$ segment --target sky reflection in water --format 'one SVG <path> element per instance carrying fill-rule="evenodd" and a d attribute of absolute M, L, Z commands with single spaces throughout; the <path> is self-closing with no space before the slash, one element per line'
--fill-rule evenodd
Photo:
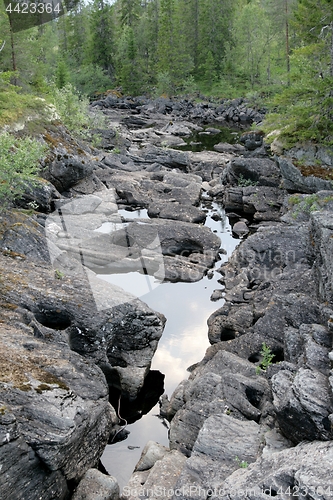
<path fill-rule="evenodd" d="M 210 280 L 206 277 L 195 283 L 162 283 L 149 293 L 145 276 L 138 273 L 130 273 L 126 275 L 104 275 L 100 277 L 123 288 L 137 296 L 155 310 L 164 314 L 167 319 L 165 329 L 152 363 L 152 369 L 161 371 L 165 376 L 165 391 L 169 397 L 180 382 L 189 376 L 188 367 L 201 360 L 209 344 L 207 334 L 207 319 L 212 313 L 223 305 L 223 299 L 216 302 L 209 301 L 213 291 L 222 287 L 216 281 L 222 276 L 218 273 L 214 273 L 214 277 Z M 151 439 L 167 446 L 168 444 L 167 430 L 157 416 L 160 407 L 156 405 L 148 414 L 127 428 L 131 432 L 126 440 L 107 447 L 102 457 L 102 462 L 109 473 L 117 478 L 121 488 L 126 484 L 141 454 L 144 445 Z M 221 246 L 227 251 L 227 255 L 221 255 L 221 259 L 216 265 L 216 269 L 227 259 L 239 242 L 232 237 L 231 230 L 223 209 L 214 204 L 214 211 L 220 213 L 223 221 L 215 221 L 208 217 L 206 223 L 221 239 Z M 139 446 L 131 451 L 127 446 Z M 133 217 L 129 211 L 128 217 Z"/>

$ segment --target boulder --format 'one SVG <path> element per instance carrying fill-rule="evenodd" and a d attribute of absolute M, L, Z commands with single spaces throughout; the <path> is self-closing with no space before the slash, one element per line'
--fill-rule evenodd
<path fill-rule="evenodd" d="M 295 375 L 287 370 L 282 370 L 272 377 L 273 402 L 280 428 L 284 435 L 294 443 L 298 443 L 303 441 L 326 440 L 332 440 L 333 435 L 331 423 L 332 422 L 333 400 L 332 390 L 325 375 L 317 371 L 304 368 L 300 368 Z"/>
<path fill-rule="evenodd" d="M 227 415 L 214 415 L 207 419 L 200 431 L 191 456 L 186 462 L 176 484 L 176 488 L 180 493 L 179 497 L 183 499 L 201 499 L 203 492 L 213 492 L 220 489 L 224 479 L 241 467 L 246 469 L 249 464 L 255 462 L 258 457 L 263 433 L 259 425 L 252 421 L 239 421 Z"/>
<path fill-rule="evenodd" d="M 20 198 L 15 200 L 15 205 L 21 207 L 21 208 L 37 210 L 41 212 L 49 213 L 49 212 L 53 211 L 55 202 L 61 195 L 51 183 L 43 179 L 38 179 L 32 182 L 26 182 L 26 187 L 23 194 Z"/>
<path fill-rule="evenodd" d="M 240 140 L 241 143 L 244 144 L 245 148 L 251 151 L 261 147 L 263 144 L 264 133 L 261 131 L 249 131 L 251 132 L 246 132 L 241 135 Z"/>
<path fill-rule="evenodd" d="M 58 153 L 43 172 L 43 177 L 47 180 L 51 182 L 60 193 L 66 191 L 83 179 L 92 174 L 94 167 L 94 163 L 90 158 L 66 153 L 62 154 Z"/>
<path fill-rule="evenodd" d="M 119 486 L 116 479 L 114 477 L 105 475 L 96 469 L 88 469 L 84 476 L 75 490 L 72 499 L 75 500 L 119 500 Z"/>
<path fill-rule="evenodd" d="M 88 468 L 96 465 L 108 440 L 112 425 L 118 420 L 108 401 L 108 390 L 104 375 L 100 369 L 69 349 L 66 345 L 48 343 L 34 336 L 33 327 L 20 324 L 20 313 L 5 314 L 1 335 L 1 352 L 6 354 L 1 356 L 1 377 L 0 388 L 1 414 L 0 423 L 2 440 L 0 449 L 1 461 L 5 466 L 0 477 L 1 491 L 4 498 L 50 498 L 51 492 L 58 498 L 67 498 L 67 481 L 80 479 Z M 10 315 L 12 326 L 8 323 Z"/>
<path fill-rule="evenodd" d="M 315 193 L 322 190 L 333 190 L 332 182 L 328 180 L 311 175 L 307 177 L 303 175 L 297 167 L 292 164 L 292 162 L 282 157 L 278 157 L 277 162 L 281 171 L 283 178 L 283 186 L 286 190 L 294 192 L 305 193 Z"/>
<path fill-rule="evenodd" d="M 330 498 L 333 487 L 331 472 L 333 464 L 333 444 L 329 442 L 315 442 L 311 443 L 303 443 L 289 449 L 274 453 L 268 457 L 264 456 L 248 467 L 240 469 L 231 474 L 212 495 L 212 500 L 243 500 L 245 493 L 248 500 L 264 500 L 272 496 L 277 496 L 284 500 L 290 499 L 290 495 L 305 495 L 312 499 L 320 497 L 326 500 Z"/>
<path fill-rule="evenodd" d="M 222 183 L 233 186 L 241 185 L 240 186 L 254 185 L 275 187 L 279 187 L 281 176 L 280 170 L 274 161 L 268 158 L 236 158 L 229 163 L 222 175 Z"/>

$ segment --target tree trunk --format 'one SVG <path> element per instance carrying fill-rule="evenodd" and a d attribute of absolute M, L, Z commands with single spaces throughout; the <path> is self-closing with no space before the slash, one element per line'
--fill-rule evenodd
<path fill-rule="evenodd" d="M 288 9 L 288 0 L 285 0 L 285 25 L 286 45 L 286 61 L 287 77 L 287 81 L 288 87 L 290 84 L 290 64 L 289 45 L 289 22 L 288 18 L 289 14 Z"/>
<path fill-rule="evenodd" d="M 12 26 L 12 21 L 10 16 L 9 15 L 10 32 L 11 48 L 11 52 L 12 68 L 13 72 L 17 72 L 16 57 L 15 51 L 14 36 Z M 13 84 L 17 86 L 17 82 L 16 73 L 13 80 Z"/>
<path fill-rule="evenodd" d="M 330 72 L 330 76 L 333 77 L 333 21 L 331 21 L 331 63 Z"/>

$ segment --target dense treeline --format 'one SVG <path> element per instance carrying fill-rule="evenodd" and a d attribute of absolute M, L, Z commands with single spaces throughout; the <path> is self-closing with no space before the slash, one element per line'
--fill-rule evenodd
<path fill-rule="evenodd" d="M 301 126 L 310 127 L 309 138 L 325 137 L 330 142 L 332 113 L 333 43 L 333 0 L 118 0 L 111 2 L 104 0 L 92 0 L 88 3 L 80 0 L 76 7 L 65 15 L 48 24 L 17 33 L 11 33 L 4 6 L 0 12 L 0 43 L 7 41 L 0 55 L 0 71 L 16 71 L 12 79 L 22 87 L 44 92 L 52 80 L 60 88 L 71 82 L 80 92 L 91 95 L 110 88 L 121 87 L 124 94 L 184 94 L 198 92 L 219 97 L 232 97 L 242 95 L 276 95 L 273 107 L 280 117 L 293 107 L 300 116 Z M 292 119 L 287 133 L 299 132 L 298 122 Z"/>

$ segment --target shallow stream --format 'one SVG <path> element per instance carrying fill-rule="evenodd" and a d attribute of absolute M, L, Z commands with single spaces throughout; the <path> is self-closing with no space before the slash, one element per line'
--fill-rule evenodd
<path fill-rule="evenodd" d="M 170 397 L 172 393 L 181 381 L 189 376 L 187 368 L 201 360 L 209 344 L 207 333 L 207 319 L 214 311 L 223 305 L 223 299 L 216 302 L 210 301 L 210 296 L 215 289 L 222 289 L 221 285 L 216 281 L 222 276 L 215 272 L 212 278 L 205 277 L 200 281 L 193 283 L 164 283 L 158 284 L 149 292 L 146 282 L 146 276 L 136 272 L 125 274 L 99 275 L 105 280 L 121 287 L 137 296 L 151 308 L 164 314 L 167 319 L 165 329 L 152 362 L 151 370 L 157 370 L 165 375 L 164 386 L 166 394 Z M 107 446 L 101 460 L 108 473 L 117 478 L 121 489 L 126 485 L 146 443 L 152 440 L 168 446 L 168 430 L 165 422 L 159 416 L 159 405 L 157 404 L 150 412 L 126 428 L 130 433 L 125 440 Z M 240 240 L 232 238 L 231 229 L 223 208 L 213 203 L 207 214 L 206 225 L 212 229 L 221 239 L 221 246 L 226 252 L 216 264 L 216 269 L 228 259 Z M 126 218 L 143 218 L 147 216 L 145 211 L 128 212 L 120 210 L 119 214 Z M 218 214 L 221 220 L 217 221 L 212 219 L 212 214 Z"/>

